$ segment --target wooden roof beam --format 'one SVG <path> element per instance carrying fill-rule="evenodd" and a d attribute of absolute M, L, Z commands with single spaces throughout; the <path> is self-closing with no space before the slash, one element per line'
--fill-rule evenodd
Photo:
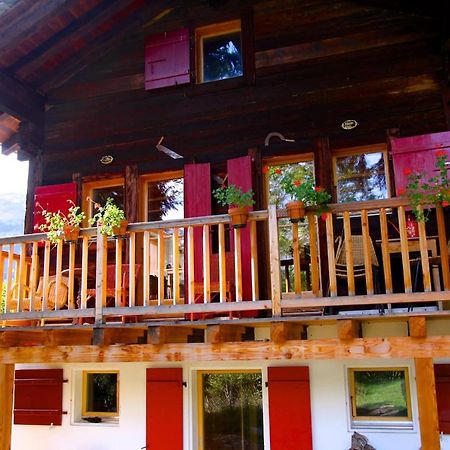
<path fill-rule="evenodd" d="M 45 101 L 44 97 L 39 94 L 31 88 L 13 77 L 4 71 L 0 70 L 0 110 L 1 110 L 21 120 L 29 121 L 38 127 L 42 127 L 44 122 L 44 109 Z"/>

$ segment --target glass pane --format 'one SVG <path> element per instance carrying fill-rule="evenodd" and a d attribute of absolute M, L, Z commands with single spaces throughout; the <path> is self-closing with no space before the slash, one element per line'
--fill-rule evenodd
<path fill-rule="evenodd" d="M 92 413 L 117 413 L 118 410 L 117 405 L 117 373 L 88 373 L 86 381 L 86 411 Z"/>
<path fill-rule="evenodd" d="M 124 210 L 124 186 L 112 186 L 103 188 L 93 189 L 92 196 L 93 201 L 101 205 L 105 205 L 107 198 L 111 197 L 116 205 Z"/>
<path fill-rule="evenodd" d="M 148 209 L 147 220 L 152 221 L 167 220 L 182 219 L 184 216 L 184 208 L 183 199 L 184 185 L 183 178 L 178 178 L 176 179 L 153 182 L 148 182 Z"/>
<path fill-rule="evenodd" d="M 379 417 L 408 418 L 408 407 L 406 383 L 406 376 L 404 370 L 379 370 L 358 371 L 353 372 L 354 379 L 356 416 L 361 417 Z"/>
<path fill-rule="evenodd" d="M 263 439 L 262 392 L 262 384 L 261 373 L 212 373 L 202 375 L 203 387 L 203 424 L 204 450 L 226 450 L 230 449 L 241 450 L 258 450 L 264 448 Z"/>
<path fill-rule="evenodd" d="M 240 32 L 236 32 L 230 34 L 203 38 L 203 81 L 205 82 L 241 76 L 243 75 L 242 61 L 241 42 Z"/>
<path fill-rule="evenodd" d="M 387 198 L 387 190 L 385 174 L 384 156 L 382 152 L 376 152 L 374 153 L 360 154 L 341 157 L 336 158 L 337 184 L 337 193 L 339 202 L 346 202 L 382 199 Z"/>

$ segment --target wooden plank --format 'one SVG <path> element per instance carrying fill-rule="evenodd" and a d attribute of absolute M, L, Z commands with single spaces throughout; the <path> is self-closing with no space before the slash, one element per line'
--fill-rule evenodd
<path fill-rule="evenodd" d="M 234 229 L 234 257 L 235 275 L 236 301 L 239 302 L 243 300 L 243 290 L 242 267 L 242 252 L 241 229 L 239 228 Z"/>
<path fill-rule="evenodd" d="M 392 276 L 390 256 L 388 245 L 389 245 L 389 237 L 388 226 L 385 208 L 380 208 L 380 223 L 381 237 L 382 263 L 384 274 L 385 290 L 386 294 L 390 294 L 393 292 L 392 281 Z"/>
<path fill-rule="evenodd" d="M 355 286 L 354 269 L 353 248 L 353 244 L 351 230 L 350 218 L 350 214 L 347 210 L 343 214 L 344 226 L 344 230 L 345 252 L 346 258 L 347 278 L 348 292 L 349 296 L 355 295 Z"/>
<path fill-rule="evenodd" d="M 359 321 L 353 320 L 337 320 L 337 335 L 338 339 L 343 340 L 352 340 L 361 337 L 361 325 Z"/>
<path fill-rule="evenodd" d="M 319 269 L 320 269 L 318 248 L 317 227 L 316 218 L 315 214 L 309 212 L 307 213 L 310 244 L 311 271 L 311 279 L 312 291 L 315 296 L 319 296 L 321 291 L 320 288 L 320 276 Z"/>
<path fill-rule="evenodd" d="M 44 288 L 49 285 L 50 267 L 51 245 L 49 241 L 45 241 L 44 248 L 44 257 L 43 280 L 43 290 L 42 295 L 41 310 L 43 311 L 47 310 L 47 300 L 48 302 L 47 293 L 47 289 Z"/>
<path fill-rule="evenodd" d="M 3 252 L 3 248 L 0 244 L 0 274 L 2 274 L 2 276 L 0 276 L 0 293 L 3 293 L 3 282 L 4 266 L 5 256 Z"/>
<path fill-rule="evenodd" d="M 158 254 L 157 259 L 158 257 L 158 265 L 157 263 L 158 271 L 158 304 L 160 305 L 164 299 L 164 292 L 165 270 L 165 234 L 164 230 L 159 230 L 158 233 L 157 248 Z"/>
<path fill-rule="evenodd" d="M 361 221 L 363 241 L 364 262 L 365 268 L 365 275 L 366 283 L 367 295 L 373 295 L 374 291 L 373 271 L 372 264 L 372 255 L 371 251 L 372 245 L 370 234 L 368 216 L 368 211 L 364 209 L 361 212 Z"/>
<path fill-rule="evenodd" d="M 239 342 L 242 340 L 242 336 L 246 331 L 245 327 L 234 325 L 225 324 L 221 325 L 213 325 L 207 326 L 206 330 L 205 339 L 206 343 L 217 344 L 227 342 Z"/>
<path fill-rule="evenodd" d="M 278 222 L 275 205 L 269 205 L 268 211 L 269 211 L 268 227 L 269 233 L 269 247 L 270 269 L 271 292 L 272 308 L 272 316 L 282 316 L 281 303 L 281 287 L 280 264 L 278 233 Z"/>
<path fill-rule="evenodd" d="M 398 207 L 398 216 L 400 236 L 401 250 L 402 261 L 403 271 L 403 277 L 404 281 L 405 293 L 408 293 L 412 292 L 411 272 L 409 255 L 407 237 L 406 227 L 405 210 L 403 206 Z"/>
<path fill-rule="evenodd" d="M 297 221 L 296 223 L 292 223 L 292 249 L 293 253 L 294 273 L 294 292 L 300 296 L 302 290 L 301 281 L 300 253 L 299 248 L 299 238 L 298 234 L 299 230 Z"/>
<path fill-rule="evenodd" d="M 14 284 L 13 274 L 14 252 L 14 245 L 10 243 L 8 251 L 7 276 L 6 281 L 6 311 L 12 311 L 12 291 Z M 17 303 L 16 310 L 21 312 L 20 298 Z"/>
<path fill-rule="evenodd" d="M 150 303 L 150 232 L 146 230 L 143 234 L 143 305 L 147 307 Z"/>
<path fill-rule="evenodd" d="M 424 338 L 427 336 L 427 332 L 426 319 L 424 316 L 413 316 L 415 317 L 410 317 L 408 320 L 409 334 L 411 337 L 420 338 Z"/>
<path fill-rule="evenodd" d="M 69 259 L 68 263 L 69 265 L 68 270 L 69 268 L 68 281 L 68 309 L 74 309 L 76 305 L 75 306 L 74 291 L 74 281 L 75 279 L 74 274 L 75 264 L 76 242 L 69 242 Z"/>
<path fill-rule="evenodd" d="M 192 335 L 194 331 L 194 329 L 190 327 L 178 327 L 160 326 L 155 327 L 149 327 L 147 333 L 147 343 L 154 345 L 162 345 L 170 343 L 187 343 L 188 337 Z"/>
<path fill-rule="evenodd" d="M 30 310 L 33 311 L 36 309 L 35 300 L 38 281 L 39 264 L 38 243 L 33 241 L 32 246 L 32 261 L 30 271 Z M 0 273 L 4 273 L 3 272 L 0 266 Z"/>
<path fill-rule="evenodd" d="M 420 430 L 421 440 L 421 450 L 435 450 L 440 448 L 439 423 L 436 396 L 436 390 L 434 370 L 433 359 L 430 357 L 415 357 L 415 371 Z"/>
<path fill-rule="evenodd" d="M 123 240 L 119 238 L 115 240 L 115 282 L 114 289 L 115 305 L 116 307 L 121 306 L 125 306 L 122 303 L 123 278 L 122 269 L 122 260 Z M 112 286 L 107 286 L 107 289 L 112 289 Z M 108 275 L 105 276 L 108 278 Z"/>
<path fill-rule="evenodd" d="M 450 290 L 450 264 L 449 260 L 450 256 L 448 252 L 447 242 L 446 227 L 444 214 L 444 210 L 441 205 L 436 205 L 436 214 L 437 224 L 439 239 L 439 246 L 441 258 L 442 274 L 443 282 L 443 286 L 445 290 Z"/>
<path fill-rule="evenodd" d="M 301 340 L 305 332 L 305 328 L 302 324 L 298 323 L 290 322 L 275 322 L 270 324 L 270 337 L 271 341 L 277 344 L 283 343 L 289 340 Z"/>
<path fill-rule="evenodd" d="M 334 244 L 333 221 L 333 214 L 327 214 L 326 223 L 326 233 L 327 249 L 328 259 L 329 281 L 329 286 L 330 296 L 333 297 L 337 296 L 336 266 Z"/>
<path fill-rule="evenodd" d="M 128 301 L 128 305 L 123 306 L 129 306 L 134 307 L 136 303 L 136 232 L 130 232 L 129 235 L 129 282 L 128 280 L 129 285 L 128 294 L 129 296 Z"/>
<path fill-rule="evenodd" d="M 0 364 L 0 450 L 10 450 L 11 446 L 11 440 L 13 408 L 14 373 L 14 364 Z"/>
<path fill-rule="evenodd" d="M 220 296 L 220 304 L 226 301 L 227 280 L 226 279 L 226 263 L 225 240 L 225 228 L 223 223 L 218 225 L 219 247 L 219 274 Z"/>
<path fill-rule="evenodd" d="M 420 253 L 423 278 L 424 289 L 427 293 L 431 291 L 431 280 L 429 262 L 429 256 L 427 242 L 426 230 L 424 221 L 418 221 Z M 419 210 L 422 210 L 422 208 L 419 204 Z"/>
<path fill-rule="evenodd" d="M 304 361 L 313 359 L 322 360 L 332 359 L 353 360 L 404 358 L 447 358 L 450 345 L 450 336 L 430 336 L 424 339 L 419 339 L 408 337 L 361 338 L 348 341 L 335 339 L 296 340 L 280 344 L 268 341 L 220 342 L 220 352 L 217 344 L 209 343 L 185 344 L 179 343 L 156 346 L 145 344 L 101 346 L 84 345 L 17 347 L 0 348 L 0 364 L 39 363 L 53 364 L 92 362 L 159 362 L 167 364 L 167 361 L 227 361 L 246 360 L 250 361 L 271 360 L 290 361 L 295 360 Z M 429 396 L 429 389 L 429 367 L 420 384 L 421 395 Z M 428 450 L 435 450 L 440 447 L 427 447 Z"/>
<path fill-rule="evenodd" d="M 251 259 L 251 272 L 252 294 L 252 300 L 255 301 L 259 299 L 259 283 L 258 260 L 258 254 L 257 231 L 257 225 L 256 221 L 250 221 Z"/>
<path fill-rule="evenodd" d="M 102 311 L 106 303 L 106 292 L 107 254 L 107 240 L 106 236 L 100 233 L 100 228 L 97 226 L 97 240 L 96 263 L 96 287 L 95 310 L 95 321 L 97 324 L 101 324 L 103 320 L 103 315 Z"/>
<path fill-rule="evenodd" d="M 181 229 L 175 227 L 173 230 L 173 305 L 177 304 L 180 298 L 180 238 L 179 233 Z"/>
<path fill-rule="evenodd" d="M 87 295 L 88 273 L 88 264 L 89 242 L 89 237 L 83 235 L 82 242 L 82 260 L 81 265 L 82 269 L 81 280 L 81 298 L 77 300 L 80 302 L 79 308 L 83 309 L 87 309 Z"/>
<path fill-rule="evenodd" d="M 203 227 L 203 275 L 204 291 L 203 295 L 204 299 L 204 303 L 209 303 L 211 299 L 210 272 L 210 228 L 206 223 Z"/>
<path fill-rule="evenodd" d="M 26 244 L 22 243 L 20 246 L 20 254 L 19 261 L 17 269 L 18 273 L 16 275 L 16 283 L 18 283 L 18 289 L 17 291 L 19 310 L 23 310 L 23 298 L 25 297 L 26 277 Z"/>
<path fill-rule="evenodd" d="M 59 299 L 61 290 L 62 280 L 62 268 L 63 246 L 63 240 L 59 239 L 56 246 L 56 276 L 55 281 L 56 279 L 55 288 L 55 302 L 54 309 L 59 309 L 59 305 L 57 299 Z"/>
<path fill-rule="evenodd" d="M 187 234 L 187 239 L 188 261 L 188 303 L 193 305 L 195 297 L 195 265 L 194 261 L 195 259 L 194 236 L 194 227 L 188 227 Z"/>

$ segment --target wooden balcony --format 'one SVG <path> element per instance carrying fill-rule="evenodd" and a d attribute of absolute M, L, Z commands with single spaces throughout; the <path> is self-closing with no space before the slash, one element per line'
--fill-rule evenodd
<path fill-rule="evenodd" d="M 51 244 L 43 233 L 0 239 L 0 286 L 5 292 L 0 324 L 4 326 L 40 326 L 50 324 L 72 326 L 85 323 L 95 324 L 135 322 L 143 323 L 173 320 L 192 323 L 213 318 L 226 321 L 241 317 L 262 318 L 302 315 L 397 315 L 420 309 L 425 314 L 445 314 L 446 301 L 450 301 L 450 279 L 448 243 L 450 216 L 440 207 L 433 208 L 429 221 L 419 224 L 417 238 L 407 237 L 405 201 L 398 198 L 382 201 L 332 205 L 324 221 L 309 211 L 305 222 L 291 224 L 286 218 L 286 212 L 270 206 L 268 210 L 252 212 L 246 229 L 229 230 L 229 215 L 213 216 L 181 220 L 131 224 L 124 238 L 107 239 L 92 228 L 82 230 L 79 242 Z"/>

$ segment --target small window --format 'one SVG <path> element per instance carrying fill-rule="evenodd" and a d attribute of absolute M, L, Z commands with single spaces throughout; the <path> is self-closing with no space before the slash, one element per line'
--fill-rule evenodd
<path fill-rule="evenodd" d="M 243 75 L 242 49 L 241 42 L 241 24 L 239 19 L 225 23 L 212 25 L 196 29 L 197 67 L 197 79 L 199 83 L 214 81 L 238 77 Z"/>
<path fill-rule="evenodd" d="M 202 450 L 216 450 L 236 448 L 237 449 L 256 450 L 264 448 L 263 433 L 262 388 L 262 376 L 259 372 L 199 372 L 199 443 L 198 448 Z"/>
<path fill-rule="evenodd" d="M 104 417 L 114 417 L 119 415 L 118 383 L 119 381 L 119 371 L 113 371 L 104 372 L 96 371 L 85 371 L 83 374 L 83 392 L 82 415 L 85 421 L 87 417 L 94 419 Z"/>
<path fill-rule="evenodd" d="M 388 185 L 386 173 L 387 162 L 386 161 L 386 153 L 383 148 L 371 148 L 362 148 L 351 151 L 340 151 L 334 156 L 335 176 L 335 181 L 337 197 L 338 202 L 343 203 L 357 201 L 362 201 L 384 199 L 389 197 Z"/>
<path fill-rule="evenodd" d="M 349 370 L 350 403 L 351 407 L 351 420 L 353 428 L 387 428 L 412 429 L 412 418 L 408 368 L 358 368 Z"/>

